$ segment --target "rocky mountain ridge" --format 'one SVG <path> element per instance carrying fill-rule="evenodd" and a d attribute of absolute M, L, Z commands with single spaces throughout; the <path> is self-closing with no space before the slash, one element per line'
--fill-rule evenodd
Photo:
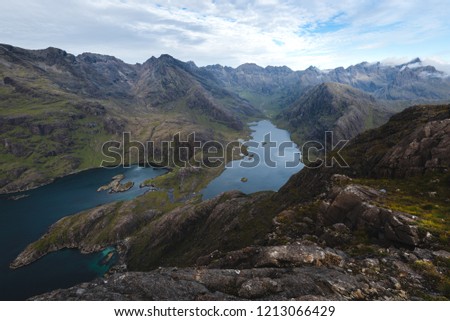
<path fill-rule="evenodd" d="M 250 101 L 256 106 L 270 110 L 275 105 L 279 109 L 288 106 L 311 88 L 322 83 L 332 82 L 344 84 L 371 94 L 377 99 L 390 101 L 437 100 L 449 100 L 450 96 L 448 90 L 450 82 L 450 77 L 432 66 L 424 65 L 421 60 L 417 58 L 407 63 L 393 66 L 380 63 L 370 63 L 364 62 L 344 68 L 340 67 L 324 71 L 312 66 L 304 70 L 293 71 L 287 67 L 274 67 L 270 66 L 263 68 L 253 64 L 245 64 L 236 68 L 224 67 L 217 65 L 203 67 L 212 72 L 228 88 L 239 93 Z"/>
<path fill-rule="evenodd" d="M 283 127 L 287 127 L 298 141 L 318 140 L 324 142 L 324 133 L 327 131 L 332 131 L 336 142 L 340 140 L 349 140 L 365 130 L 378 127 L 386 122 L 393 113 L 393 112 L 384 106 L 371 95 L 347 85 L 336 83 L 324 83 L 315 86 L 304 94 L 289 107 L 285 109 L 279 114 L 277 118 Z"/>

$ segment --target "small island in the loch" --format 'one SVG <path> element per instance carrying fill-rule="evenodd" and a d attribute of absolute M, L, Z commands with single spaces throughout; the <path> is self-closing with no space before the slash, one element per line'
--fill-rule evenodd
<path fill-rule="evenodd" d="M 122 174 L 120 174 L 113 177 L 112 176 L 112 181 L 108 184 L 102 186 L 97 189 L 97 192 L 106 191 L 110 193 L 115 193 L 128 191 L 130 189 L 134 186 L 134 182 L 130 181 L 123 184 L 120 182 L 126 177 Z"/>

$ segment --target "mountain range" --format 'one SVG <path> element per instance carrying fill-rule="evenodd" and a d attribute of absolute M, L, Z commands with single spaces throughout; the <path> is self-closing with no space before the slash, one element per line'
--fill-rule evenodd
<path fill-rule="evenodd" d="M 33 188 L 73 172 L 100 166 L 102 144 L 109 140 L 121 140 L 122 132 L 130 132 L 133 140 L 152 141 L 172 140 L 175 133 L 185 135 L 195 132 L 198 140 L 229 142 L 250 134 L 248 122 L 267 117 L 291 132 L 294 141 L 321 140 L 324 131 L 333 131 L 337 139 L 350 140 L 343 154 L 350 167 L 305 168 L 291 177 L 279 191 L 248 194 L 230 190 L 204 202 L 198 193 L 224 168 L 189 167 L 171 168 L 170 172 L 143 183 L 158 188 L 131 200 L 106 204 L 60 219 L 40 238 L 27 246 L 11 264 L 10 268 L 20 268 L 51 252 L 73 247 L 89 254 L 114 245 L 120 260 L 105 280 L 97 280 L 68 289 L 49 292 L 33 299 L 82 300 L 116 299 L 191 300 L 234 299 L 300 300 L 449 299 L 450 293 L 448 232 L 450 144 L 450 105 L 442 103 L 450 101 L 450 77 L 417 59 L 397 66 L 363 62 L 354 66 L 323 71 L 313 67 L 296 72 L 286 67 L 262 67 L 249 63 L 234 68 L 217 65 L 198 67 L 192 62 L 182 62 L 168 55 L 152 57 L 142 64 L 128 64 L 114 57 L 90 53 L 75 56 L 59 49 L 28 50 L 4 44 L 0 48 L 0 192 L 5 193 Z M 140 163 L 142 154 L 131 154 L 131 162 Z"/>
<path fill-rule="evenodd" d="M 287 67 L 274 67 L 270 66 L 263 68 L 254 64 L 245 64 L 236 68 L 224 67 L 217 65 L 203 67 L 213 73 L 215 77 L 221 80 L 225 87 L 237 92 L 251 101 L 254 105 L 264 109 L 271 109 L 275 107 L 284 108 L 297 99 L 310 88 L 321 83 L 330 82 L 342 83 L 372 94 L 375 98 L 385 100 L 404 101 L 435 99 L 450 99 L 448 89 L 450 78 L 444 73 L 431 66 L 424 65 L 420 59 L 417 58 L 407 63 L 393 66 L 379 63 L 369 63 L 365 62 L 345 68 L 341 67 L 323 71 L 313 66 L 301 71 L 294 71 Z"/>
<path fill-rule="evenodd" d="M 43 50 L 26 50 L 6 45 L 0 45 L 0 122 L 1 126 L 0 191 L 7 192 L 26 189 L 47 183 L 57 176 L 62 176 L 77 170 L 99 166 L 101 159 L 100 149 L 103 143 L 111 139 L 120 140 L 123 131 L 131 132 L 133 139 L 143 141 L 172 140 L 172 135 L 178 132 L 186 135 L 196 131 L 196 138 L 205 141 L 215 139 L 221 141 L 235 139 L 240 135 L 248 117 L 262 117 L 261 112 L 236 94 L 222 88 L 219 83 L 206 72 L 190 64 L 181 62 L 167 55 L 163 55 L 159 58 L 151 58 L 143 64 L 129 65 L 113 57 L 94 54 L 83 54 L 76 57 L 58 49 L 50 48 Z"/>
<path fill-rule="evenodd" d="M 311 67 L 302 71 L 293 71 L 287 67 L 261 67 L 250 63 L 234 68 L 217 65 L 198 67 L 192 62 L 182 62 L 168 55 L 153 57 L 141 64 L 128 64 L 112 56 L 88 53 L 75 56 L 59 49 L 29 50 L 4 44 L 0 46 L 0 122 L 1 126 L 0 191 L 11 192 L 35 187 L 72 172 L 98 166 L 101 160 L 99 151 L 103 142 L 112 139 L 119 139 L 122 131 L 129 131 L 136 140 L 147 141 L 170 140 L 173 134 L 180 131 L 185 134 L 196 131 L 198 139 L 229 141 L 243 135 L 248 119 L 278 116 L 280 125 L 289 127 L 298 142 L 306 138 L 316 138 L 323 128 L 335 129 L 340 137 L 350 138 L 365 129 L 375 127 L 385 122 L 392 113 L 400 110 L 412 102 L 442 101 L 450 99 L 450 77 L 432 67 L 423 65 L 419 58 L 398 66 L 363 63 L 353 66 L 324 71 Z M 321 103 L 329 96 L 343 96 L 327 106 Z M 321 105 L 323 110 L 315 110 L 315 105 Z M 322 118 L 317 122 L 314 113 Z M 337 83 L 353 87 L 345 87 L 332 83 Z"/>

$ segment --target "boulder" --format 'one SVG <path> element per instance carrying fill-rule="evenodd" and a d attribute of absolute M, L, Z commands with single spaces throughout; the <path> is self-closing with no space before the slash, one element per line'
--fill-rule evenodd
<path fill-rule="evenodd" d="M 396 242 L 411 246 L 416 246 L 419 242 L 418 232 L 417 228 L 414 224 L 414 219 L 409 215 L 404 213 L 388 210 L 375 205 L 369 204 L 382 196 L 375 190 L 368 187 L 357 185 L 348 185 L 334 190 L 330 194 L 332 199 L 323 202 L 320 208 L 322 220 L 325 226 L 329 226 L 339 223 L 345 224 L 350 230 L 363 229 L 371 234 L 393 242 Z M 337 236 L 336 230 L 333 234 L 332 229 L 327 229 L 324 238 L 333 243 L 332 236 Z"/>

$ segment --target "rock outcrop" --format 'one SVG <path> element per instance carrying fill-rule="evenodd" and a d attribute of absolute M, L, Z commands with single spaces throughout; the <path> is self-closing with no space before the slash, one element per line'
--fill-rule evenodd
<path fill-rule="evenodd" d="M 216 300 L 384 300 L 410 300 L 419 299 L 413 294 L 426 291 L 428 279 L 409 266 L 420 265 L 424 256 L 432 258 L 434 254 L 430 251 L 424 250 L 414 252 L 397 250 L 393 248 L 387 251 L 381 248 L 374 249 L 384 256 L 380 259 L 368 256 L 357 258 L 348 257 L 344 253 L 326 249 L 308 242 L 308 245 L 297 245 L 262 248 L 246 248 L 242 250 L 228 253 L 208 266 L 193 268 L 160 268 L 147 272 L 123 272 L 115 273 L 89 283 L 84 283 L 68 289 L 54 291 L 32 298 L 32 300 Z"/>
<path fill-rule="evenodd" d="M 442 172 L 450 167 L 450 140 L 447 138 L 450 137 L 450 118 L 441 120 L 429 121 L 404 138 L 381 159 L 375 170 L 379 172 L 381 176 L 390 177 L 404 177 L 420 175 L 432 172 Z"/>
<path fill-rule="evenodd" d="M 243 270 L 211 269 L 178 269 L 165 268 L 147 273 L 137 272 L 132 272 L 116 274 L 109 278 L 78 286 L 65 290 L 59 290 L 33 298 L 33 300 L 97 300 L 101 298 L 105 300 L 291 300 L 333 300 L 370 298 L 375 293 L 386 294 L 386 298 L 399 300 L 408 298 L 398 289 L 393 293 L 381 285 L 371 285 L 354 276 L 335 270 L 318 267 L 304 267 L 300 268 L 267 268 Z"/>
<path fill-rule="evenodd" d="M 322 202 L 319 212 L 325 226 L 329 226 L 338 223 L 344 223 L 350 230 L 363 229 L 369 233 L 376 236 L 381 239 L 385 239 L 389 241 L 401 243 L 405 245 L 416 246 L 419 242 L 417 229 L 414 216 L 372 205 L 371 203 L 382 196 L 374 189 L 357 185 L 348 185 L 343 188 L 339 187 L 334 188 L 331 192 L 328 199 Z"/>
<path fill-rule="evenodd" d="M 351 169 L 344 171 L 350 175 L 369 177 L 402 178 L 412 176 L 420 176 L 426 174 L 438 173 L 445 174 L 449 167 L 450 161 L 450 105 L 427 106 L 413 106 L 393 116 L 388 123 L 380 127 L 363 133 L 350 142 L 344 153 L 344 157 L 349 163 Z"/>

